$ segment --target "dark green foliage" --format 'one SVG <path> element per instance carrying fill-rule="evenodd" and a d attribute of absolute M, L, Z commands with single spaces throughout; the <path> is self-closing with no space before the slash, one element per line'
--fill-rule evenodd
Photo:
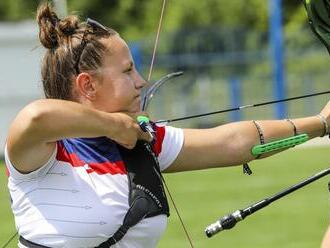
<path fill-rule="evenodd" d="M 184 28 L 193 29 L 207 26 L 232 27 L 238 27 L 262 31 L 266 31 L 268 27 L 268 1 L 264 0 L 251 0 L 247 1 L 237 0 L 228 1 L 222 0 L 192 1 L 187 1 L 179 0 L 177 1 L 168 1 L 164 21 L 164 29 L 168 31 L 178 30 Z M 140 39 L 146 35 L 155 31 L 157 24 L 162 4 L 161 0 L 154 1 L 136 0 L 67 0 L 69 13 L 73 13 L 77 14 L 83 18 L 92 17 L 117 30 L 129 39 Z M 42 1 L 30 0 L 0 0 L 0 21 L 15 21 L 29 19 L 33 19 L 38 5 Z M 297 0 L 295 1 L 283 1 L 284 17 L 285 23 L 290 23 L 295 15 L 303 16 L 305 14 L 301 10 L 301 2 Z M 304 18 L 295 18 L 294 21 L 300 24 L 304 22 Z"/>

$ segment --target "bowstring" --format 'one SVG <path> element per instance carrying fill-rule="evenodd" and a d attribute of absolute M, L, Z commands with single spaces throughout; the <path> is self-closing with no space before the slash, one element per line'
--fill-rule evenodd
<path fill-rule="evenodd" d="M 152 56 L 151 62 L 149 70 L 149 72 L 147 80 L 149 82 L 151 78 L 152 73 L 157 49 L 158 45 L 159 38 L 162 25 L 163 19 L 163 15 L 165 10 L 166 4 L 166 0 L 163 0 L 162 9 L 161 8 L 161 13 L 158 26 L 157 32 L 155 40 L 154 45 Z"/>
<path fill-rule="evenodd" d="M 156 36 L 153 50 L 152 57 L 147 80 L 148 82 L 150 81 L 153 69 L 153 67 L 156 55 L 160 33 L 163 21 L 163 17 L 166 5 L 166 0 L 163 0 L 163 2 L 160 17 Z M 161 177 L 168 195 L 173 206 L 178 217 L 185 234 L 185 235 L 188 240 L 191 247 L 192 248 L 194 248 L 191 237 L 190 236 L 185 225 L 177 207 L 174 200 L 166 183 L 163 177 Z"/>

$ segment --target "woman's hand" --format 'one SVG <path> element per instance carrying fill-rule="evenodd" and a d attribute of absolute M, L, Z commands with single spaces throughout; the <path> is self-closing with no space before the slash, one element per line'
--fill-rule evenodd
<path fill-rule="evenodd" d="M 116 142 L 121 145 L 125 147 L 125 148 L 132 149 L 135 147 L 137 140 L 144 140 L 148 142 L 152 142 L 152 137 L 147 133 L 142 131 L 142 130 L 136 120 L 137 116 L 141 115 L 145 116 L 149 116 L 145 113 L 140 112 L 138 113 L 113 113 L 114 116 L 117 124 L 113 134 L 109 137 Z"/>

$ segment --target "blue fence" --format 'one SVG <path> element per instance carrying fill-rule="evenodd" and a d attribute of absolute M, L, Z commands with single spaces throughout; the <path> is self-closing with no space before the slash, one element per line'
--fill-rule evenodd
<path fill-rule="evenodd" d="M 151 104 L 151 113 L 154 118 L 161 119 L 212 111 L 242 105 L 278 99 L 326 90 L 329 76 L 328 68 L 330 63 L 326 50 L 312 34 L 307 24 L 297 32 L 284 34 L 281 25 L 280 0 L 270 0 L 270 7 L 273 11 L 270 17 L 270 33 L 264 33 L 257 30 L 243 30 L 239 28 L 230 29 L 219 27 L 211 27 L 200 30 L 184 30 L 174 33 L 162 34 L 154 68 L 152 81 L 170 72 L 181 70 L 185 72 L 184 76 L 169 83 L 161 89 Z M 249 110 L 193 120 L 182 125 L 187 126 L 207 126 L 224 122 L 240 120 L 250 118 L 277 118 L 296 117 L 304 115 L 317 113 L 326 102 L 329 97 L 325 96 L 316 98 L 264 107 L 254 110 Z M 153 39 L 147 39 L 138 44 L 131 44 L 134 59 L 142 74 L 146 75 L 150 62 Z"/>

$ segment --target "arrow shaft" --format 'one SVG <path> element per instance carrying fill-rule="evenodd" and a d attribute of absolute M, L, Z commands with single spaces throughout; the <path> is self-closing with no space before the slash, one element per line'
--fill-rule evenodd
<path fill-rule="evenodd" d="M 320 92 L 316 93 L 303 95 L 299 96 L 293 97 L 277 100 L 269 101 L 255 104 L 245 105 L 233 108 L 226 109 L 217 111 L 209 112 L 201 114 L 192 115 L 183 117 L 165 120 L 161 120 L 154 122 L 157 123 L 167 123 L 180 121 L 190 119 L 197 118 L 205 116 L 213 115 L 227 112 L 236 111 L 249 108 L 257 107 L 274 104 L 282 102 L 286 102 L 299 99 L 312 97 L 322 95 L 329 94 L 330 92 L 330 91 L 323 91 L 325 92 Z"/>

